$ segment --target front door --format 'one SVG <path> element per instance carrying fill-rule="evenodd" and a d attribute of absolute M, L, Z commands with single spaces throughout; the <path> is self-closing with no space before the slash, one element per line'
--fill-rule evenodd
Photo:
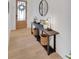
<path fill-rule="evenodd" d="M 27 11 L 26 1 L 17 1 L 17 6 L 16 7 L 17 9 L 16 16 L 17 14 L 16 19 L 16 29 L 20 29 L 28 27 L 27 26 L 27 16 L 26 18 L 27 14 L 26 10 Z"/>

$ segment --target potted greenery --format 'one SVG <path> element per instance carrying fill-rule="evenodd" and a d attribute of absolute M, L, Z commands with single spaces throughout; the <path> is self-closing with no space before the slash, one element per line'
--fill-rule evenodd
<path fill-rule="evenodd" d="M 71 56 L 65 56 L 69 59 L 71 59 Z"/>
<path fill-rule="evenodd" d="M 65 56 L 69 59 L 71 59 L 71 53 L 70 52 L 69 54 Z"/>

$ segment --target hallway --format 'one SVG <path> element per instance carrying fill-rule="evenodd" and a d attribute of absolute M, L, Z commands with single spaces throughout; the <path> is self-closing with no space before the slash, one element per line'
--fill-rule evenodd
<path fill-rule="evenodd" d="M 21 30 L 12 31 L 10 34 L 9 47 L 8 49 L 9 53 L 9 59 L 62 59 L 57 53 L 53 53 L 48 56 L 46 51 L 45 50 L 37 40 L 36 42 L 36 38 L 32 35 L 31 36 L 30 29 L 19 29 Z"/>

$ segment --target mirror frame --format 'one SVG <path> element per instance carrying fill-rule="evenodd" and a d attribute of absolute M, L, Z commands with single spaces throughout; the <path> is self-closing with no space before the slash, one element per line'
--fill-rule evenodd
<path fill-rule="evenodd" d="M 39 6 L 39 12 L 41 16 L 46 16 L 48 11 L 48 4 L 46 0 L 41 0 Z"/>

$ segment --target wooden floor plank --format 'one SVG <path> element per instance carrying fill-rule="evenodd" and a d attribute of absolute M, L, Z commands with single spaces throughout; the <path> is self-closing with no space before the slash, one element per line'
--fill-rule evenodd
<path fill-rule="evenodd" d="M 9 54 L 9 59 L 62 59 L 57 53 L 53 53 L 48 56 L 47 52 L 46 51 L 36 39 L 32 34 L 31 36 L 30 29 L 18 29 L 20 30 L 13 31 L 11 32 L 9 44 L 9 48 L 8 49 L 9 51 L 8 56 Z"/>

